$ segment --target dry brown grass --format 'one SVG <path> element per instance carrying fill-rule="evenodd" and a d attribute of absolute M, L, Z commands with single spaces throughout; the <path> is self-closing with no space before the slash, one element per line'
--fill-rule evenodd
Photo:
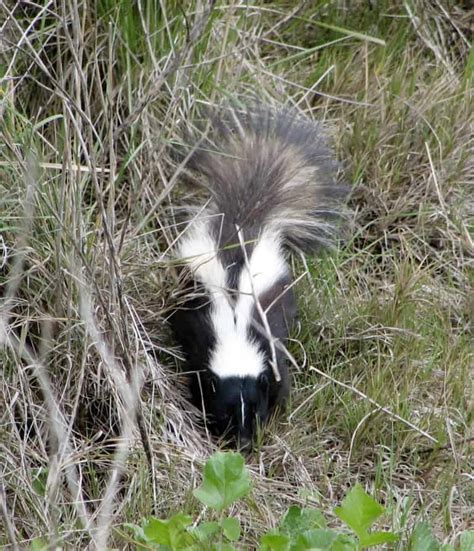
<path fill-rule="evenodd" d="M 303 3 L 290 12 L 278 3 L 255 7 L 197 2 L 184 11 L 172 3 L 140 1 L 134 7 L 105 0 L 88 5 L 72 1 L 35 4 L 10 2 L 0 6 L 0 254 L 1 470 L 0 503 L 5 528 L 0 543 L 11 549 L 26 548 L 38 536 L 68 548 L 125 548 L 120 526 L 154 513 L 163 516 L 177 510 L 198 511 L 190 490 L 198 482 L 201 464 L 216 447 L 199 426 L 199 421 L 185 400 L 181 377 L 176 372 L 180 352 L 172 346 L 166 324 L 176 283 L 170 252 L 179 230 L 180 207 L 195 199 L 195 192 L 170 152 L 203 104 L 219 104 L 226 96 L 258 95 L 262 101 L 287 103 L 327 122 L 334 130 L 338 152 L 356 189 L 352 201 L 358 219 L 353 239 L 335 255 L 295 262 L 296 272 L 309 271 L 299 290 L 302 313 L 292 352 L 302 367 L 295 375 L 291 408 L 270 426 L 258 451 L 247 459 L 254 475 L 254 494 L 237 509 L 245 527 L 244 542 L 250 548 L 258 534 L 274 524 L 290 503 L 312 503 L 328 511 L 358 479 L 388 505 L 391 525 L 404 530 L 424 514 L 450 542 L 468 525 L 472 496 L 472 396 L 472 177 L 474 173 L 471 29 L 468 9 L 449 2 L 383 2 L 369 10 L 364 3 Z"/>

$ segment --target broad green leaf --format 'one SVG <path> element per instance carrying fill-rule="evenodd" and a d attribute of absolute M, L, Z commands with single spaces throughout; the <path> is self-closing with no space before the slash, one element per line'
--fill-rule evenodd
<path fill-rule="evenodd" d="M 399 537 L 395 534 L 391 532 L 384 532 L 378 531 L 380 532 L 373 532 L 360 538 L 360 544 L 364 547 L 371 547 L 376 545 L 398 541 Z"/>
<path fill-rule="evenodd" d="M 295 543 L 292 548 L 293 551 L 303 551 L 313 549 L 330 550 L 333 542 L 337 537 L 337 533 L 335 531 L 328 529 L 316 529 L 312 530 L 308 530 L 298 536 Z"/>
<path fill-rule="evenodd" d="M 367 535 L 368 530 L 376 520 L 385 510 L 383 506 L 378 503 L 370 496 L 365 492 L 360 484 L 356 484 L 350 491 L 344 499 L 340 507 L 336 507 L 334 511 L 339 518 L 344 522 L 360 537 Z"/>
<path fill-rule="evenodd" d="M 241 454 L 233 452 L 216 452 L 206 463 L 204 468 L 203 481 L 202 485 L 193 492 L 196 498 L 200 500 L 204 505 L 220 511 L 248 493 L 251 486 L 248 471 L 244 464 L 244 460 Z"/>
<path fill-rule="evenodd" d="M 291 506 L 288 510 L 281 525 L 281 532 L 294 537 L 306 530 L 326 527 L 326 522 L 321 512 L 316 509 L 308 508 L 302 508 L 295 506 Z"/>
<path fill-rule="evenodd" d="M 315 529 L 313 530 L 308 530 L 298 536 L 295 543 L 292 547 L 292 551 L 319 550 L 327 550 L 332 551 L 336 549 L 339 551 L 357 551 L 357 545 L 354 539 L 330 529 Z"/>
<path fill-rule="evenodd" d="M 338 538 L 333 542 L 331 547 L 331 551 L 358 551 L 359 547 L 355 539 L 345 534 L 339 534 Z"/>
<path fill-rule="evenodd" d="M 201 522 L 197 527 L 192 530 L 192 534 L 194 534 L 201 540 L 205 540 L 207 539 L 221 530 L 221 528 L 218 522 Z"/>
<path fill-rule="evenodd" d="M 225 536 L 231 541 L 235 541 L 239 539 L 240 535 L 240 523 L 238 519 L 234 517 L 230 517 L 222 520 L 221 522 L 221 526 Z"/>
<path fill-rule="evenodd" d="M 167 520 L 162 520 L 151 517 L 146 521 L 143 529 L 147 541 L 151 543 L 156 543 L 167 546 L 174 550 L 179 550 L 185 548 L 193 543 L 191 534 L 187 531 L 187 527 L 192 523 L 192 517 L 179 513 Z"/>
<path fill-rule="evenodd" d="M 360 40 L 369 42 L 373 42 L 382 46 L 386 46 L 386 42 L 382 39 L 359 32 L 323 22 L 312 20 L 314 24 L 324 28 L 330 29 L 345 35 L 352 36 Z"/>
<path fill-rule="evenodd" d="M 273 534 L 269 533 L 261 537 L 260 542 L 260 551 L 288 551 L 290 548 L 290 538 L 282 534 Z"/>
<path fill-rule="evenodd" d="M 429 526 L 426 522 L 421 522 L 416 526 L 411 535 L 409 542 L 407 551 L 439 551 L 440 547 L 439 543 L 433 535 L 431 530 Z"/>
<path fill-rule="evenodd" d="M 348 525 L 358 536 L 362 547 L 369 547 L 384 543 L 393 542 L 398 540 L 398 536 L 391 532 L 379 532 L 369 533 L 368 530 L 385 510 L 383 506 L 378 503 L 370 496 L 365 492 L 360 484 L 356 484 L 347 495 L 344 499 L 340 507 L 335 508 L 336 515 Z"/>
<path fill-rule="evenodd" d="M 48 117 L 38 122 L 33 126 L 32 130 L 35 132 L 42 127 L 55 120 L 64 118 L 64 115 L 60 114 L 56 114 Z"/>
<path fill-rule="evenodd" d="M 459 551 L 472 551 L 474 548 L 474 531 L 466 531 L 461 534 L 460 539 L 460 544 Z"/>

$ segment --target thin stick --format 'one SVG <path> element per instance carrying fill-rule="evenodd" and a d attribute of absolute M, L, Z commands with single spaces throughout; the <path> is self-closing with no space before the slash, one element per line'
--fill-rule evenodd
<path fill-rule="evenodd" d="M 97 515 L 98 517 L 93 530 L 91 525 L 87 527 L 91 533 L 96 532 L 96 548 L 105 550 L 112 521 L 116 513 L 113 510 L 117 493 L 119 489 L 119 484 L 129 452 L 129 446 L 132 441 L 136 417 L 137 406 L 139 399 L 139 383 L 136 371 L 127 376 L 118 364 L 111 350 L 101 335 L 95 320 L 92 298 L 90 289 L 80 277 L 80 272 L 77 268 L 74 273 L 78 286 L 81 317 L 85 324 L 87 332 L 100 356 L 119 395 L 122 403 L 118 403 L 118 409 L 121 419 L 121 432 L 113 458 L 112 467 L 106 489 Z"/>
<path fill-rule="evenodd" d="M 14 527 L 11 521 L 6 500 L 5 491 L 3 484 L 0 487 L 0 511 L 3 518 L 12 547 L 13 551 L 19 551 L 21 547 L 19 547 L 16 539 Z"/>
<path fill-rule="evenodd" d="M 49 169 L 53 170 L 89 173 L 91 172 L 90 167 L 84 165 L 80 165 L 73 163 L 62 163 L 42 162 L 38 162 L 39 167 L 45 170 Z M 20 163 L 16 163 L 11 161 L 0 161 L 0 167 L 14 167 L 16 168 L 21 166 Z M 96 167 L 95 169 L 97 173 L 109 173 L 111 169 L 107 168 Z"/>
<path fill-rule="evenodd" d="M 425 431 L 421 429 L 409 421 L 400 416 L 389 409 L 381 405 L 377 402 L 359 390 L 352 386 L 335 379 L 326 373 L 312 366 L 311 365 L 309 369 L 328 379 L 334 383 L 353 392 L 359 396 L 363 398 L 376 407 L 390 416 L 405 424 L 417 432 L 421 434 L 427 438 L 431 441 L 437 444 L 439 443 L 438 440 Z"/>

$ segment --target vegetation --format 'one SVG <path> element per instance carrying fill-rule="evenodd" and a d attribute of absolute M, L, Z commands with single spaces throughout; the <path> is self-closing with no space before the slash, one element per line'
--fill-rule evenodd
<path fill-rule="evenodd" d="M 369 534 L 368 529 L 384 511 L 383 507 L 373 500 L 357 484 L 335 512 L 357 535 L 357 539 L 327 528 L 324 517 L 317 509 L 291 507 L 278 528 L 262 536 L 260 540 L 260 547 L 266 551 L 274 551 L 314 549 L 356 550 L 387 542 L 397 541 L 397 536 L 390 532 L 378 532 Z M 239 539 L 240 525 L 237 517 L 228 517 L 221 515 L 219 521 L 202 522 L 191 529 L 187 528 L 193 523 L 191 518 L 178 513 L 168 520 L 163 521 L 153 518 L 146 520 L 142 529 L 136 526 L 132 526 L 137 536 L 149 546 L 160 549 L 200 549 L 219 548 L 234 549 L 230 543 L 223 543 L 223 539 L 232 542 Z M 194 491 L 194 495 L 205 505 L 220 512 L 239 498 L 245 496 L 250 490 L 249 475 L 244 466 L 244 459 L 240 454 L 219 452 L 206 463 L 202 486 Z"/>
<path fill-rule="evenodd" d="M 253 3 L 95 0 L 91 2 L 5 2 L 0 5 L 0 470 L 1 545 L 10 550 L 46 545 L 52 548 L 134 548 L 140 544 L 123 526 L 158 526 L 152 517 L 187 528 L 187 518 L 216 522 L 219 541 L 244 549 L 274 545 L 263 534 L 293 538 L 281 530 L 291 513 L 317 507 L 322 524 L 304 528 L 341 531 L 345 496 L 369 496 L 386 509 L 376 530 L 398 534 L 401 539 L 383 545 L 396 549 L 418 549 L 461 544 L 461 536 L 469 527 L 472 498 L 472 336 L 473 176 L 474 172 L 472 8 L 454 0 L 267 2 Z M 292 398 L 287 410 L 274 419 L 247 460 L 254 490 L 242 500 L 211 504 L 216 511 L 230 507 L 231 516 L 201 519 L 206 483 L 197 491 L 201 466 L 220 446 L 207 435 L 198 414 L 188 405 L 178 369 L 180 355 L 169 337 L 166 322 L 179 281 L 172 259 L 172 246 L 182 230 L 182 206 L 202 200 L 169 147 L 182 140 L 205 105 L 258 96 L 266 104 L 288 104 L 329 125 L 346 180 L 353 185 L 354 225 L 337 251 L 312 258 L 293 258 L 301 313 L 290 350 L 300 368 L 294 370 Z M 363 545 L 360 534 L 353 528 L 352 543 Z"/>

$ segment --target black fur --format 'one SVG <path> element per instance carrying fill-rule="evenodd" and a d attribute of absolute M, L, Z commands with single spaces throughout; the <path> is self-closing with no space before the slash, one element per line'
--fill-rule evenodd
<path fill-rule="evenodd" d="M 249 377 L 230 377 L 223 379 L 217 377 L 213 379 L 211 392 L 207 399 L 210 410 L 209 419 L 210 426 L 216 434 L 223 435 L 234 440 L 242 448 L 247 447 L 251 442 L 257 426 L 263 426 L 267 420 L 270 412 L 273 408 L 269 398 L 269 393 L 271 386 L 269 380 L 270 373 L 264 372 L 256 379 Z M 245 414 L 242 416 L 242 399 L 245 405 Z"/>
<path fill-rule="evenodd" d="M 184 292 L 188 295 L 170 316 L 169 321 L 176 340 L 180 345 L 184 353 L 186 371 L 192 374 L 190 378 L 192 401 L 198 408 L 202 408 L 202 399 L 201 380 L 206 389 L 210 388 L 208 378 L 209 373 L 208 367 L 210 356 L 215 344 L 215 338 L 209 316 L 210 304 L 210 298 L 200 286 L 189 285 Z"/>

